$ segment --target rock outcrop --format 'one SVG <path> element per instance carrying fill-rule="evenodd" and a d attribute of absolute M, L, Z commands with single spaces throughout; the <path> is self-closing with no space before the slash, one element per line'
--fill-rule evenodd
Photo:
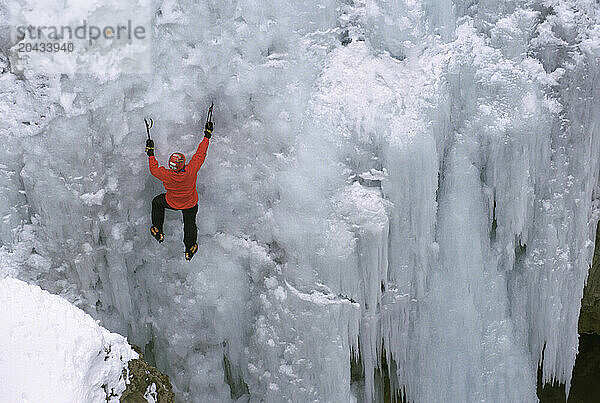
<path fill-rule="evenodd" d="M 133 349 L 139 354 L 140 358 L 129 361 L 129 374 L 127 388 L 123 393 L 120 400 L 123 403 L 145 403 L 149 402 L 156 403 L 173 403 L 175 399 L 171 384 L 168 376 L 162 373 L 157 369 L 146 362 L 143 358 L 141 350 L 138 346 L 132 344 Z"/>
<path fill-rule="evenodd" d="M 600 335 L 600 225 L 598 226 L 596 235 L 594 256 L 592 266 L 589 273 L 583 296 L 580 314 L 579 325 L 579 333 L 594 333 Z"/>

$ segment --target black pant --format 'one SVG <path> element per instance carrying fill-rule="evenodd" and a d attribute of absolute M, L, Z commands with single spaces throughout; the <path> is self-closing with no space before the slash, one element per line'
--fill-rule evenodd
<path fill-rule="evenodd" d="M 186 248 L 187 249 L 191 248 L 196 242 L 197 236 L 196 215 L 198 210 L 198 206 L 197 204 L 193 207 L 186 209 L 175 209 L 168 204 L 166 200 L 166 192 L 155 197 L 152 202 L 152 224 L 158 228 L 160 232 L 163 232 L 163 227 L 165 212 L 165 208 L 182 211 L 184 226 L 184 237 L 183 241 Z"/>

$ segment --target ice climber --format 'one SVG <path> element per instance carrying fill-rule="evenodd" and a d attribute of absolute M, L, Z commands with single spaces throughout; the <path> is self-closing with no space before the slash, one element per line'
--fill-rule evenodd
<path fill-rule="evenodd" d="M 196 215 L 198 211 L 198 196 L 196 188 L 197 174 L 205 159 L 210 139 L 213 129 L 213 123 L 207 119 L 204 131 L 204 138 L 200 143 L 195 153 L 187 165 L 185 163 L 185 156 L 181 153 L 173 153 L 169 159 L 169 169 L 160 167 L 154 155 L 154 142 L 149 137 L 146 143 L 146 152 L 149 158 L 149 167 L 151 174 L 163 182 L 166 193 L 159 194 L 152 200 L 152 224 L 150 231 L 153 237 L 160 243 L 164 240 L 163 228 L 165 208 L 182 211 L 183 216 L 185 255 L 186 260 L 191 260 L 198 249 L 197 236 Z M 212 114 L 212 106 L 208 113 Z M 148 134 L 149 136 L 149 127 L 147 122 Z"/>

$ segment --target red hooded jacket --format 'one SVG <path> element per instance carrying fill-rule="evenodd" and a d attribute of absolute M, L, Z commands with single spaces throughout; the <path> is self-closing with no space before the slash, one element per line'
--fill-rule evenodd
<path fill-rule="evenodd" d="M 178 172 L 161 167 L 154 156 L 149 156 L 149 166 L 151 174 L 163 182 L 164 187 L 166 191 L 166 201 L 172 208 L 179 209 L 185 209 L 193 207 L 198 203 L 198 196 L 196 188 L 196 181 L 198 172 L 205 159 L 209 143 L 209 139 L 205 137 L 199 145 L 196 152 L 184 169 Z"/>

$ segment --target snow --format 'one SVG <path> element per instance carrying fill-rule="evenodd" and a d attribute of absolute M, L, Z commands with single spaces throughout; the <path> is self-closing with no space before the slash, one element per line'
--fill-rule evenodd
<path fill-rule="evenodd" d="M 318 305 L 341 304 L 351 304 L 358 308 L 360 305 L 347 298 L 343 296 L 336 296 L 329 293 L 326 293 L 314 290 L 309 293 L 302 293 L 292 286 L 286 281 L 286 285 L 292 293 L 302 300 L 311 302 Z M 278 296 L 276 293 L 276 297 Z"/>
<path fill-rule="evenodd" d="M 138 357 L 124 338 L 103 328 L 91 317 L 62 298 L 19 280 L 9 277 L 0 279 L 0 315 L 2 322 L 0 329 L 0 379 L 0 395 L 2 401 L 25 402 L 54 401 L 59 402 L 117 402 L 126 385 L 127 362 Z"/>
<path fill-rule="evenodd" d="M 156 385 L 157 384 L 153 383 L 147 387 L 147 389 L 144 394 L 144 398 L 146 399 L 148 403 L 154 403 L 158 402 L 158 396 L 156 390 Z"/>
<path fill-rule="evenodd" d="M 377 371 L 385 354 L 393 386 L 414 401 L 536 401 L 536 370 L 541 365 L 543 381 L 569 383 L 578 346 L 577 321 L 598 218 L 600 127 L 600 6 L 594 0 L 473 2 L 372 0 L 300 2 L 258 1 L 227 2 L 168 0 L 159 3 L 69 0 L 64 2 L 16 0 L 0 16 L 4 24 L 76 24 L 84 20 L 111 23 L 131 17 L 148 28 L 149 40 L 136 42 L 99 42 L 68 55 L 24 55 L 16 52 L 16 39 L 0 38 L 0 275 L 20 278 L 66 298 L 109 329 L 128 337 L 172 380 L 178 400 L 189 402 L 263 401 L 380 401 L 384 392 Z M 200 140 L 206 108 L 214 100 L 215 130 L 199 179 L 199 251 L 190 263 L 183 260 L 181 214 L 167 211 L 164 243 L 159 246 L 149 234 L 151 199 L 164 189 L 147 171 L 143 117 L 153 117 L 157 159 L 162 163 L 177 150 L 190 157 Z M 360 358 L 365 379 L 351 378 L 351 360 Z"/>

